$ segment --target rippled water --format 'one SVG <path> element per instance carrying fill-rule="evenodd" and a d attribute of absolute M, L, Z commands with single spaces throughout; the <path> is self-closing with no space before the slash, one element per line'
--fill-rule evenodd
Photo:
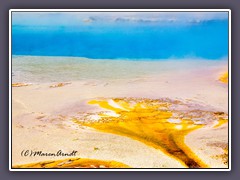
<path fill-rule="evenodd" d="M 82 58 L 64 57 L 31 56 L 13 56 L 12 61 L 12 66 L 13 82 L 56 82 L 73 81 L 95 79 L 126 79 L 147 77 L 152 75 L 157 74 L 165 73 L 173 71 L 183 71 L 191 69 L 195 69 L 213 67 L 222 63 L 226 65 L 226 60 L 196 60 L 188 59 L 184 60 L 146 61 L 120 60 L 98 60 Z"/>

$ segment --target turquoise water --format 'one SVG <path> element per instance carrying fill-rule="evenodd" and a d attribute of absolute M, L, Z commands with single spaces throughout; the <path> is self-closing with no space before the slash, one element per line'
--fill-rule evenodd
<path fill-rule="evenodd" d="M 12 33 L 12 54 L 13 82 L 53 82 L 74 81 L 90 79 L 106 79 L 141 78 L 165 72 L 200 68 L 217 65 L 227 59 L 228 55 L 228 15 L 216 13 L 213 18 L 213 13 L 203 14 L 202 12 L 190 13 L 119 13 L 84 13 L 45 13 L 17 13 L 13 16 Z"/>
<path fill-rule="evenodd" d="M 13 25 L 12 32 L 12 55 L 50 56 L 86 57 L 92 59 L 130 59 L 139 60 L 143 59 L 154 60 L 174 58 L 182 59 L 187 58 L 220 59 L 228 56 L 228 20 L 209 20 L 196 23 L 148 23 L 144 22 L 132 23 L 127 22 L 109 23 L 96 23 L 83 26 L 72 25 L 68 26 L 57 26 L 59 25 L 50 26 Z"/>

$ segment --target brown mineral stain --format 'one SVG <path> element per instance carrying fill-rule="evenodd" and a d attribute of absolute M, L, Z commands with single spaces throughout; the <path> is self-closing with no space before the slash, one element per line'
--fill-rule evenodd
<path fill-rule="evenodd" d="M 220 76 L 219 80 L 222 82 L 227 84 L 228 82 L 228 72 L 226 72 Z"/>
<path fill-rule="evenodd" d="M 129 166 L 119 162 L 113 161 L 107 161 L 91 159 L 76 158 L 72 158 L 70 159 L 58 160 L 50 161 L 46 161 L 35 163 L 20 165 L 16 165 L 12 167 L 14 168 L 130 168 Z"/>
<path fill-rule="evenodd" d="M 200 124 L 195 124 L 189 119 L 177 119 L 181 122 L 177 122 L 173 123 L 169 121 L 172 116 L 174 112 L 169 110 L 170 102 L 160 102 L 156 100 L 152 100 L 146 99 L 138 101 L 133 102 L 126 99 L 121 99 L 117 98 L 112 100 L 93 100 L 88 103 L 91 104 L 98 104 L 101 108 L 110 110 L 115 112 L 118 116 L 105 115 L 103 111 L 97 114 L 102 118 L 98 121 L 79 121 L 76 119 L 73 121 L 81 125 L 91 127 L 99 130 L 105 132 L 126 136 L 142 142 L 146 144 L 162 151 L 167 155 L 174 158 L 187 167 L 192 168 L 204 168 L 209 167 L 201 161 L 191 150 L 190 148 L 185 145 L 184 141 L 184 137 L 190 132 L 204 126 Z"/>
<path fill-rule="evenodd" d="M 12 87 L 18 87 L 29 86 L 31 84 L 23 83 L 14 83 L 13 82 Z"/>
<path fill-rule="evenodd" d="M 62 87 L 66 85 L 70 84 L 72 83 L 59 83 L 55 84 L 48 87 L 53 88 Z"/>

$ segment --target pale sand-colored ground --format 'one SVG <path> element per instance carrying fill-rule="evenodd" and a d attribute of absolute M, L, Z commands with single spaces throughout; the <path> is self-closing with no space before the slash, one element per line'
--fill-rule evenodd
<path fill-rule="evenodd" d="M 194 131 L 188 134 L 185 139 L 185 142 L 192 150 L 204 163 L 209 165 L 209 167 L 220 168 L 226 168 L 227 164 L 223 163 L 223 159 L 218 157 L 225 153 L 224 150 L 228 145 L 228 127 L 227 123 L 217 128 L 207 127 Z"/>
<path fill-rule="evenodd" d="M 66 117 L 76 116 L 78 111 L 95 111 L 94 107 L 86 104 L 87 100 L 102 97 L 135 97 L 158 98 L 167 97 L 176 99 L 193 101 L 207 106 L 211 110 L 222 111 L 228 113 L 228 100 L 227 85 L 218 81 L 219 76 L 226 70 L 226 66 L 220 66 L 215 68 L 193 71 L 179 71 L 175 73 L 163 73 L 159 75 L 142 77 L 143 78 L 115 80 L 90 80 L 74 82 L 63 87 L 49 88 L 53 83 L 35 84 L 23 87 L 13 87 L 12 94 L 13 111 L 12 120 L 12 135 L 13 139 L 12 146 L 13 147 L 12 158 L 13 165 L 29 163 L 47 160 L 51 160 L 51 157 L 21 157 L 21 151 L 26 149 L 33 150 L 41 150 L 45 152 L 55 152 L 61 149 L 68 152 L 74 150 L 78 151 L 77 156 L 84 158 L 119 161 L 133 167 L 145 167 L 149 168 L 166 167 L 171 167 L 176 168 L 185 166 L 174 159 L 166 156 L 161 151 L 129 138 L 111 134 L 99 132 L 93 129 L 85 128 L 80 128 Z M 222 161 L 214 157 L 223 151 L 215 144 L 226 144 L 228 129 L 226 124 L 216 129 L 207 127 L 193 132 L 186 136 L 185 141 L 188 146 L 207 164 L 211 167 L 227 167 Z M 62 159 L 62 157 L 55 157 L 55 159 Z M 95 146 L 99 150 L 94 150 Z M 60 115 L 63 117 L 61 121 Z"/>

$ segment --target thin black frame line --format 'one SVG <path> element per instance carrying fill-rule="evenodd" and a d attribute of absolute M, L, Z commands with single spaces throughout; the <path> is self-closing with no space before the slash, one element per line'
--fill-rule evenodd
<path fill-rule="evenodd" d="M 231 67 L 229 65 L 229 54 L 230 54 L 229 50 L 231 51 L 229 48 L 229 42 L 231 37 L 230 36 L 231 32 L 229 32 L 230 27 L 230 23 L 231 19 L 229 17 L 229 11 L 220 11 L 222 10 L 216 11 L 11 11 L 10 9 L 11 13 L 11 50 L 8 51 L 11 51 L 11 74 L 12 72 L 12 55 L 13 57 L 12 50 L 12 13 L 15 12 L 59 12 L 147 12 L 145 13 L 154 12 L 227 12 L 228 14 L 228 74 Z M 229 164 L 228 165 L 228 168 L 109 168 L 107 169 L 152 169 L 153 171 L 159 169 L 163 170 L 164 169 L 173 169 L 177 171 L 180 169 L 186 169 L 186 172 L 188 169 L 190 170 L 195 169 L 193 170 L 197 171 L 205 169 L 213 170 L 216 169 L 228 169 L 229 171 Z M 20 169 L 37 170 L 44 171 L 44 168 L 13 168 L 12 163 L 12 119 L 12 83 L 11 86 L 11 170 L 13 169 L 17 169 L 22 170 Z M 229 138 L 229 109 L 230 111 L 229 102 L 229 82 L 228 84 L 228 150 L 230 149 Z M 78 170 L 74 168 L 49 168 L 49 170 L 53 169 L 53 170 L 57 169 L 56 170 L 66 169 L 70 171 L 73 169 Z M 93 170 L 92 168 L 77 168 L 80 169 L 88 169 Z M 229 163 L 229 155 L 230 156 L 228 152 L 228 163 Z M 103 169 L 100 169 L 96 171 L 103 171 Z M 229 81 L 230 77 L 228 75 L 228 83 Z M 11 76 L 11 84 L 12 82 L 12 74 Z"/>
<path fill-rule="evenodd" d="M 8 51 L 11 51 L 11 168 L 13 168 L 12 159 L 12 143 L 13 139 L 12 128 L 12 88 L 13 90 L 12 85 L 12 55 L 13 57 L 12 53 L 13 55 L 12 50 L 12 15 L 13 17 L 12 13 L 11 11 L 11 50 Z"/>
<path fill-rule="evenodd" d="M 232 29 L 230 25 L 232 24 L 231 22 L 232 16 L 231 18 L 229 17 L 230 15 L 228 11 L 228 151 L 229 153 L 229 149 L 231 152 L 230 154 L 228 153 L 228 168 L 229 170 L 231 165 L 229 165 L 229 163 L 230 155 L 231 154 L 232 157 L 232 150 L 230 148 L 230 144 L 229 141 L 231 141 L 230 138 L 230 134 L 229 129 L 230 131 L 229 124 L 230 126 L 229 117 L 229 113 L 231 113 L 230 111 L 229 100 L 230 96 L 229 98 L 229 87 L 231 88 L 229 84 L 229 72 L 231 73 L 233 72 L 229 71 L 232 68 L 229 66 L 230 58 L 231 51 L 230 46 L 230 40 L 232 43 L 231 38 L 231 33 L 230 31 L 229 33 L 230 27 L 232 32 Z M 230 119 L 231 123 L 232 125 L 232 119 Z M 230 73 L 231 79 L 232 77 Z M 232 86 L 231 82 L 230 83 Z M 230 161 L 231 163 L 231 160 Z"/>
<path fill-rule="evenodd" d="M 171 12 L 175 13 L 184 12 L 220 12 L 218 13 L 224 12 L 229 13 L 229 11 L 94 11 L 96 10 L 90 11 L 56 11 L 58 10 L 54 11 L 54 8 L 53 11 L 30 11 L 32 10 L 26 11 L 14 11 L 14 10 L 10 12 L 15 12 L 22 13 L 20 12 L 30 13 L 39 12 L 39 13 L 43 12 L 41 13 L 50 12 L 50 13 L 53 12 L 51 13 L 57 12 L 61 13 L 61 12 L 65 13 L 66 12 L 77 13 L 75 12 L 81 13 L 96 12 L 107 12 L 105 13 L 112 12 L 118 12 L 122 13 L 127 12 L 143 12 L 147 13 L 158 12 Z"/>

